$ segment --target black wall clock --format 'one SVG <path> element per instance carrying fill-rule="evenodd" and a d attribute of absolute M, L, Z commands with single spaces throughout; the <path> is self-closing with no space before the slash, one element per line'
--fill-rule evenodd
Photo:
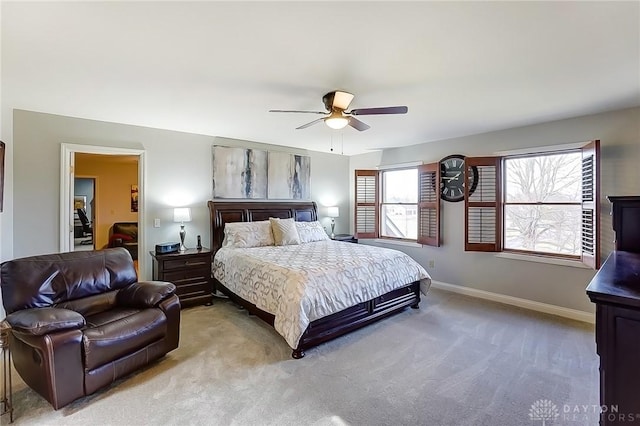
<path fill-rule="evenodd" d="M 445 157 L 440 161 L 441 173 L 441 184 L 440 182 L 441 198 L 446 201 L 456 202 L 464 199 L 465 180 L 464 165 L 464 155 L 455 154 Z M 476 189 L 478 182 L 478 171 L 476 167 L 472 167 L 471 170 L 469 194 L 472 194 Z"/>

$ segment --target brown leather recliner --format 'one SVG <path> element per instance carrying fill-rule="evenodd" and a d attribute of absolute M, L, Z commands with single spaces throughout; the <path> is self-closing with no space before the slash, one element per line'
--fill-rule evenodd
<path fill-rule="evenodd" d="M 123 247 L 129 251 L 134 261 L 138 259 L 138 222 L 115 222 L 110 230 L 110 234 L 108 246 L 109 248 L 117 247 Z"/>
<path fill-rule="evenodd" d="M 85 251 L 35 256 L 7 261 L 0 265 L 0 282 L 3 304 L 7 313 L 6 319 L 12 328 L 10 343 L 15 368 L 26 383 L 58 409 L 80 397 L 88 395 L 177 348 L 179 340 L 180 306 L 174 284 L 157 281 L 138 282 L 131 254 L 122 247 L 97 251 Z"/>

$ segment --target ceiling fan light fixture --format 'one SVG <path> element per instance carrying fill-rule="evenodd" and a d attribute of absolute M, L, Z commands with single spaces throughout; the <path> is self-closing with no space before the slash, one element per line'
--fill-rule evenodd
<path fill-rule="evenodd" d="M 350 120 L 346 117 L 341 116 L 335 117 L 336 116 L 331 116 L 324 119 L 325 124 L 329 127 L 336 130 L 342 129 L 348 125 L 349 121 Z"/>

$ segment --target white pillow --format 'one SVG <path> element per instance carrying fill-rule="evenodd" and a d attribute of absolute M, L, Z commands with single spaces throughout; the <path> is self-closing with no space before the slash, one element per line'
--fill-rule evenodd
<path fill-rule="evenodd" d="M 286 219 L 270 218 L 271 225 L 273 233 L 274 241 L 276 246 L 291 245 L 295 245 L 300 244 L 300 238 L 293 218 Z"/>
<path fill-rule="evenodd" d="M 270 221 L 266 221 L 246 222 L 230 222 L 225 224 L 224 233 L 223 247 L 245 248 L 254 247 L 267 246 L 274 245 L 274 240 Z"/>
<path fill-rule="evenodd" d="M 296 222 L 296 225 L 298 233 L 299 234 L 301 243 L 305 243 L 319 241 L 330 240 L 329 236 L 326 233 L 321 223 L 317 221 L 311 222 Z"/>

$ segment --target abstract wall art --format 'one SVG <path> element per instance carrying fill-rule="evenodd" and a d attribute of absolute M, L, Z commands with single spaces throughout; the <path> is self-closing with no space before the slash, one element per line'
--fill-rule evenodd
<path fill-rule="evenodd" d="M 280 152 L 269 152 L 268 157 L 268 199 L 299 199 L 303 200 L 310 199 L 310 157 Z"/>
<path fill-rule="evenodd" d="M 267 197 L 267 152 L 262 150 L 220 146 L 213 146 L 213 198 L 248 199 L 263 199 Z"/>
<path fill-rule="evenodd" d="M 213 145 L 213 199 L 295 199 L 306 200 L 310 199 L 310 157 L 306 156 L 282 152 L 267 151 L 255 149 Z"/>

